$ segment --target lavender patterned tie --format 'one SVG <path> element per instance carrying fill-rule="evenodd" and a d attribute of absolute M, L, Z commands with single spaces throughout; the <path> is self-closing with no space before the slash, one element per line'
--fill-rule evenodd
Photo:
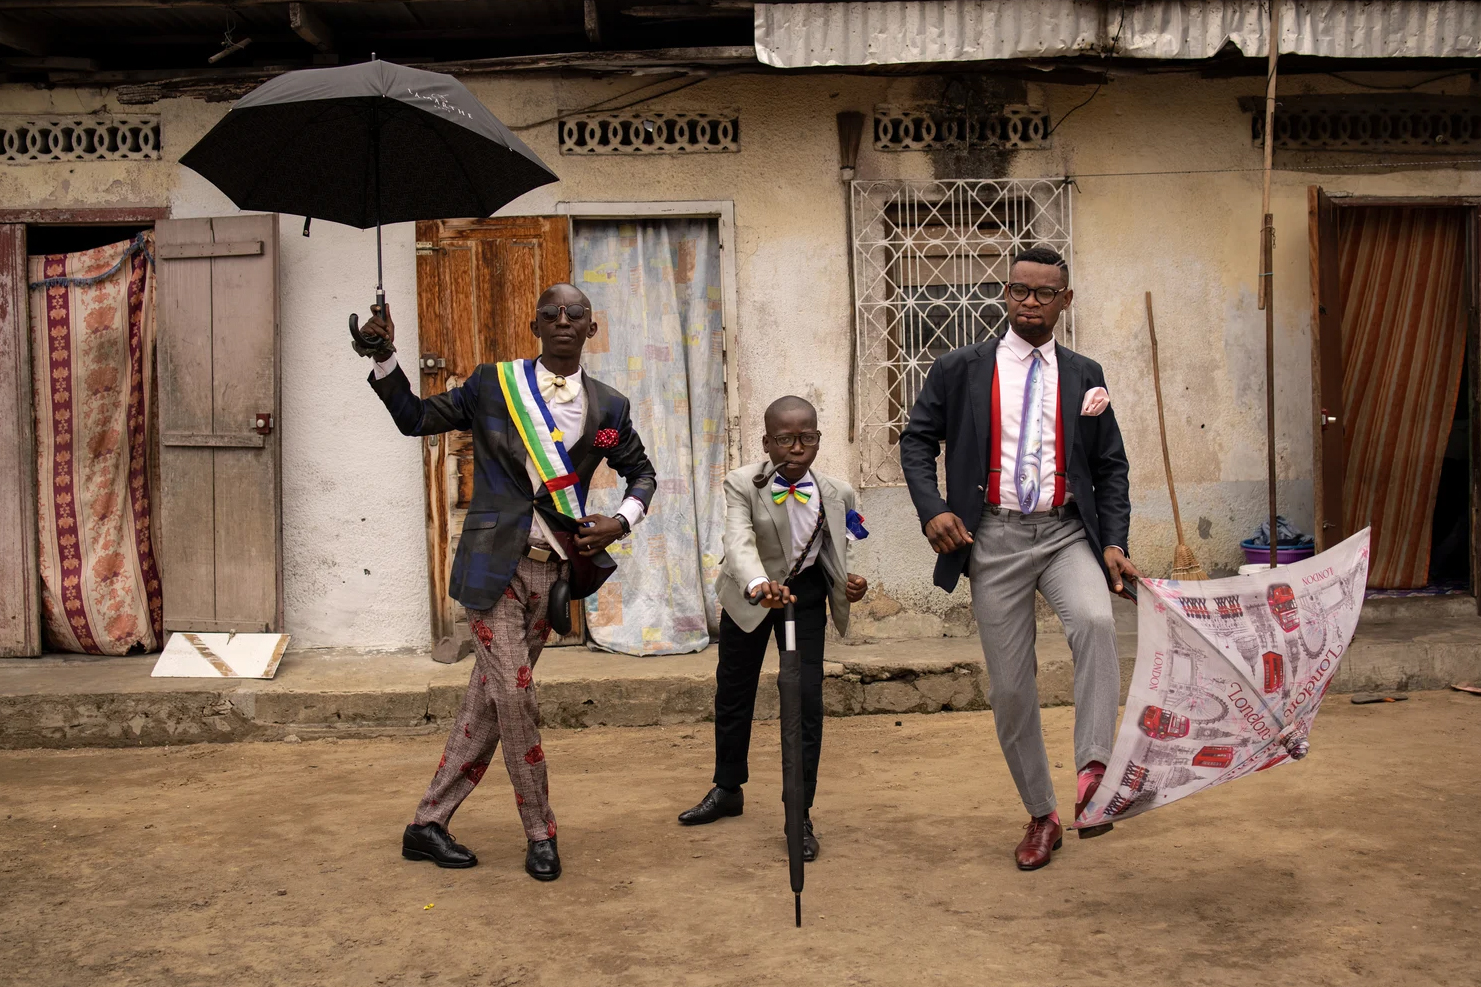
<path fill-rule="evenodd" d="M 1044 365 L 1041 352 L 1034 348 L 1024 391 L 1022 416 L 1015 471 L 1015 485 L 1020 511 L 1026 514 L 1034 512 L 1040 499 L 1043 428 Z"/>

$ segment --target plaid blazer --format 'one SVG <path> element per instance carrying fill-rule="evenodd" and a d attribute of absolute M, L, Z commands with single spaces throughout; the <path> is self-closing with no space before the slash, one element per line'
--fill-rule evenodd
<path fill-rule="evenodd" d="M 449 596 L 470 609 L 492 609 L 510 581 L 528 541 L 534 510 L 539 509 L 552 527 L 572 529 L 572 523 L 556 511 L 551 497 L 542 485 L 538 495 L 533 488 L 526 467 L 527 454 L 522 439 L 512 422 L 493 364 L 480 364 L 461 386 L 427 398 L 417 397 L 399 364 L 388 376 L 377 380 L 372 370 L 368 381 L 385 404 L 402 435 L 423 436 L 458 430 L 472 432 L 474 451 L 474 489 L 451 572 Z M 631 421 L 628 399 L 615 389 L 583 372 L 584 426 L 580 438 L 567 450 L 584 487 L 588 486 L 595 470 L 604 458 L 627 482 L 626 496 L 638 499 L 648 509 L 656 489 L 656 472 Z M 599 429 L 613 429 L 619 434 L 616 445 L 605 450 L 593 447 Z M 612 564 L 604 551 L 595 558 L 603 564 Z"/>

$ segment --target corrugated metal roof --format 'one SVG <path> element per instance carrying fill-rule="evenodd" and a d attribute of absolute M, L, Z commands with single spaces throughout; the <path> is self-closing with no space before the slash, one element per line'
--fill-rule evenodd
<path fill-rule="evenodd" d="M 919 0 L 908 2 L 756 3 L 755 35 L 758 60 L 782 68 L 1060 57 L 1097 54 L 1153 59 L 1209 59 L 1230 43 L 1247 56 L 1265 56 L 1268 18 L 1265 0 L 1154 0 L 1150 2 L 1106 3 L 1083 0 Z M 1481 1 L 1408 2 L 1396 0 L 1289 0 L 1281 5 L 1279 50 L 1284 53 L 1343 58 L 1481 57 Z"/>

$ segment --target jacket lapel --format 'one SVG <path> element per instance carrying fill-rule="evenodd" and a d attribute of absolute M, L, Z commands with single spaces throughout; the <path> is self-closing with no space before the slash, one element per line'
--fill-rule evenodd
<path fill-rule="evenodd" d="M 1063 423 L 1064 450 L 1056 450 L 1056 471 L 1064 473 L 1067 481 L 1080 409 L 1085 389 L 1079 366 L 1078 355 L 1062 347 L 1056 346 L 1060 405 L 1058 412 Z"/>
<path fill-rule="evenodd" d="M 774 525 L 784 564 L 792 544 L 792 534 L 790 520 L 785 504 L 777 504 L 770 495 L 772 479 L 768 478 L 768 482 L 756 491 L 757 496 L 761 499 L 765 513 L 770 517 Z"/>
<path fill-rule="evenodd" d="M 983 450 L 984 455 L 988 454 L 986 448 L 991 426 L 991 398 L 992 380 L 996 362 L 997 339 L 991 339 L 980 345 L 977 357 L 972 363 L 969 370 L 969 388 L 973 423 L 976 434 L 977 447 Z"/>
<path fill-rule="evenodd" d="M 835 580 L 845 578 L 844 548 L 846 544 L 846 510 L 836 487 L 831 480 L 814 473 L 814 478 L 820 496 L 828 542 L 823 553 L 830 561 L 829 569 Z"/>
<path fill-rule="evenodd" d="M 584 406 L 582 433 L 573 445 L 567 445 L 567 452 L 574 469 L 579 473 L 585 458 L 591 450 L 601 417 L 600 396 L 590 375 L 583 368 L 582 381 Z"/>

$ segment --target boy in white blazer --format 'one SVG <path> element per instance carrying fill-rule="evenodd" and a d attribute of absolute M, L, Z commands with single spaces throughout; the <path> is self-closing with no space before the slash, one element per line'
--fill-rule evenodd
<path fill-rule="evenodd" d="M 807 807 L 812 805 L 817 783 L 823 719 L 822 687 L 825 626 L 829 610 L 840 635 L 847 631 L 850 604 L 864 598 L 868 581 L 848 571 L 850 545 L 866 535 L 851 485 L 811 470 L 821 442 L 815 407 L 802 398 L 788 395 L 773 402 L 766 411 L 762 444 L 771 462 L 747 465 L 730 473 L 724 483 L 727 505 L 724 557 L 715 589 L 722 607 L 715 705 L 716 765 L 712 789 L 699 804 L 678 816 L 682 825 L 703 824 L 744 812 L 743 784 L 748 780 L 747 759 L 758 681 L 769 636 L 782 646 L 781 608 L 789 601 L 795 603 L 796 643 L 801 657 L 803 738 Z M 809 813 L 804 825 L 804 860 L 815 860 L 820 850 Z"/>

